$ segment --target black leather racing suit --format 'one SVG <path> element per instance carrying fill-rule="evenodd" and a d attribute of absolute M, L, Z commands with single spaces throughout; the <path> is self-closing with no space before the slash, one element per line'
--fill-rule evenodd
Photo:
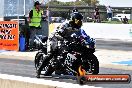
<path fill-rule="evenodd" d="M 63 23 L 57 28 L 58 29 L 54 31 L 56 32 L 51 33 L 51 34 L 48 39 L 48 40 L 47 44 L 48 42 L 47 49 L 48 47 L 47 51 L 48 49 L 47 53 L 48 51 L 47 57 L 46 55 L 42 63 L 37 72 L 37 75 L 41 75 L 40 74 L 42 70 L 48 63 L 52 58 L 53 56 L 57 51 L 57 44 L 58 40 L 63 40 L 64 37 L 65 39 L 70 37 L 71 35 L 71 34 L 79 32 L 80 30 L 81 29 L 77 28 L 76 24 L 72 23 L 72 21 L 71 21 L 67 23 Z"/>

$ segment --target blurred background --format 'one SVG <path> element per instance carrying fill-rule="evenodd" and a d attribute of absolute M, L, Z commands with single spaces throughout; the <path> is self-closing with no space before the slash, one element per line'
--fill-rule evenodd
<path fill-rule="evenodd" d="M 127 0 L 123 1 L 119 0 L 65 0 L 67 1 L 61 0 L 37 0 L 40 1 L 42 3 L 41 6 L 46 16 L 46 11 L 49 5 L 49 10 L 50 14 L 48 15 L 52 18 L 51 19 L 50 21 L 55 22 L 62 22 L 66 19 L 68 19 L 70 18 L 70 14 L 74 8 L 76 8 L 83 14 L 84 18 L 84 22 L 93 22 L 94 16 L 95 15 L 93 15 L 95 11 L 94 12 L 96 5 L 99 9 L 100 17 L 101 22 L 104 23 L 122 23 L 122 19 L 126 16 L 129 21 L 129 23 L 131 23 L 132 17 L 132 6 L 130 2 L 132 2 L 131 0 Z M 0 20 L 8 20 L 16 18 L 19 16 L 21 18 L 23 16 L 29 17 L 28 16 L 28 14 L 30 10 L 31 10 L 33 6 L 34 0 L 0 0 L 1 2 L 0 11 Z M 107 13 L 106 6 L 108 6 L 110 5 L 112 9 L 112 13 L 113 19 L 112 17 L 112 22 L 107 22 Z"/>

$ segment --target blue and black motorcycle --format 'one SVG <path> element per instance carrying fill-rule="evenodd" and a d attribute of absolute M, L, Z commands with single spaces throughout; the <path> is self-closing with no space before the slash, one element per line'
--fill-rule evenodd
<path fill-rule="evenodd" d="M 95 39 L 88 37 L 90 38 L 83 38 L 85 37 L 82 35 L 77 36 L 75 35 L 67 39 L 65 39 L 58 41 L 58 46 L 56 50 L 56 51 L 53 52 L 53 55 L 52 59 L 48 60 L 45 60 L 46 66 L 42 68 L 45 72 L 44 75 L 52 75 L 53 72 L 55 72 L 55 74 L 62 75 L 60 74 L 67 75 L 71 75 L 75 76 L 80 74 L 79 69 L 80 67 L 85 70 L 86 73 L 89 74 L 98 74 L 99 72 L 99 62 L 97 58 L 94 54 L 95 50 Z M 37 70 L 42 63 L 47 53 L 46 52 L 46 48 L 41 50 L 36 54 L 36 56 L 34 61 L 35 63 L 35 67 Z"/>

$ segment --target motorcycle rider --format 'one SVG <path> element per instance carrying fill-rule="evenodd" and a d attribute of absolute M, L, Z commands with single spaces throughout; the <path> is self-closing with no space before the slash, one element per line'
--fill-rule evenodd
<path fill-rule="evenodd" d="M 58 27 L 57 26 L 57 30 L 50 35 L 47 42 L 48 42 L 47 49 L 48 47 L 47 51 L 48 50 L 47 56 L 45 56 L 43 61 L 39 68 L 37 70 L 37 76 L 35 77 L 39 78 L 42 70 L 48 63 L 52 58 L 54 54 L 55 55 L 57 51 L 57 41 L 59 40 L 63 40 L 64 38 L 68 40 L 71 35 L 71 34 L 75 33 L 77 35 L 81 35 L 85 37 L 90 37 L 88 36 L 87 36 L 85 32 L 82 30 L 81 29 L 83 17 L 80 13 L 76 12 L 78 13 L 75 13 L 73 12 L 71 16 L 71 20 L 69 22 L 63 23 Z M 81 34 L 82 33 L 84 34 Z"/>

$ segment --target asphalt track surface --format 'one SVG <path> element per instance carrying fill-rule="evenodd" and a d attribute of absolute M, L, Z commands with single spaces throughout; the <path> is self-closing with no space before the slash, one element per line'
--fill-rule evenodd
<path fill-rule="evenodd" d="M 19 76 L 28 77 L 35 78 L 35 70 L 33 61 L 29 60 L 20 60 L 13 58 L 15 59 L 4 59 L 0 58 L 0 73 L 3 74 L 15 75 Z M 116 50 L 128 51 L 132 51 L 132 42 L 128 42 L 124 41 L 126 42 L 116 40 L 112 40 L 106 41 L 98 39 L 96 45 L 97 43 L 97 49 L 101 49 Z M 101 67 L 100 70 L 100 74 L 130 74 L 132 77 L 132 71 L 130 70 L 112 69 L 114 68 L 105 68 Z M 86 84 L 88 85 L 97 87 L 108 88 L 132 88 L 132 82 L 129 84 L 115 84 L 117 83 L 111 84 L 104 84 L 106 83 L 98 84 Z M 53 80 L 57 81 L 66 82 L 76 83 L 76 81 L 75 80 L 65 79 L 61 79 L 45 78 L 40 78 L 42 79 Z"/>

